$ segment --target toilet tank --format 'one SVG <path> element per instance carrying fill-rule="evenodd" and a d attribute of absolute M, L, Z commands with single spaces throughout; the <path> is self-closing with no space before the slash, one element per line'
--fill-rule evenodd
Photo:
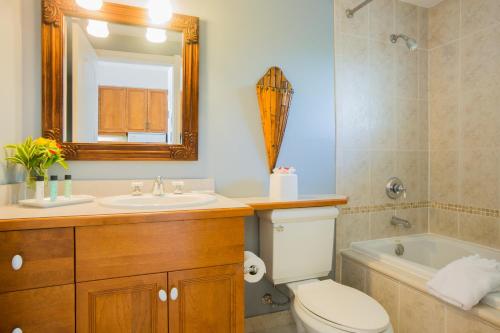
<path fill-rule="evenodd" d="M 314 208 L 282 209 L 259 212 L 260 256 L 266 264 L 267 270 L 266 277 L 276 285 L 283 283 L 327 276 L 332 269 L 332 264 L 334 252 L 334 236 L 335 220 L 339 213 L 338 209 L 334 207 L 318 207 Z"/>

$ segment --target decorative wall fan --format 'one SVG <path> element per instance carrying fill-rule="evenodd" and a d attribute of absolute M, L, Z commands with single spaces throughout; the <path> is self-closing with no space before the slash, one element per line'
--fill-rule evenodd
<path fill-rule="evenodd" d="M 294 91 L 291 84 L 287 79 L 281 69 L 277 67 L 272 67 L 267 72 L 259 81 L 257 85 L 257 93 L 267 153 L 268 159 L 268 164 L 270 172 L 275 168 L 280 149 L 284 135 L 287 122 L 290 105 Z"/>

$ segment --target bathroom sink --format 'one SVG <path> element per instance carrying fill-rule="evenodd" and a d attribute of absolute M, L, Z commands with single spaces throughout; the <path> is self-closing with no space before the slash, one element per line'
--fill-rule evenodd
<path fill-rule="evenodd" d="M 214 195 L 201 193 L 187 193 L 183 194 L 166 194 L 163 196 L 154 196 L 151 194 L 146 194 L 138 196 L 127 195 L 108 197 L 99 200 L 99 203 L 104 206 L 116 208 L 145 209 L 167 209 L 200 206 L 216 201 L 216 197 Z"/>

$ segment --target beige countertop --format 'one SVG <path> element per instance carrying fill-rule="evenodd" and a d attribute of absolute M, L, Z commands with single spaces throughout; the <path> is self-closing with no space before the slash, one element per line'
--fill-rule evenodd
<path fill-rule="evenodd" d="M 218 200 L 205 205 L 165 210 L 150 210 L 109 208 L 99 204 L 97 198 L 94 202 L 82 204 L 42 209 L 25 207 L 17 205 L 0 206 L 0 231 L 13 230 L 93 225 L 128 223 L 153 222 L 194 219 L 248 216 L 253 214 L 253 209 L 244 203 L 214 194 Z"/>

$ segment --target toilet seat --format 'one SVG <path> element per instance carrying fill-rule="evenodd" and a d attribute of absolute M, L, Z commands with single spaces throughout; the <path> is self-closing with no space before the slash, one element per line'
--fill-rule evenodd
<path fill-rule="evenodd" d="M 388 315 L 382 306 L 372 298 L 365 294 L 355 289 L 337 283 L 331 280 L 324 280 L 298 285 L 295 297 L 302 309 L 310 315 L 328 325 L 343 331 L 359 333 L 377 333 L 384 332 L 390 325 Z"/>

